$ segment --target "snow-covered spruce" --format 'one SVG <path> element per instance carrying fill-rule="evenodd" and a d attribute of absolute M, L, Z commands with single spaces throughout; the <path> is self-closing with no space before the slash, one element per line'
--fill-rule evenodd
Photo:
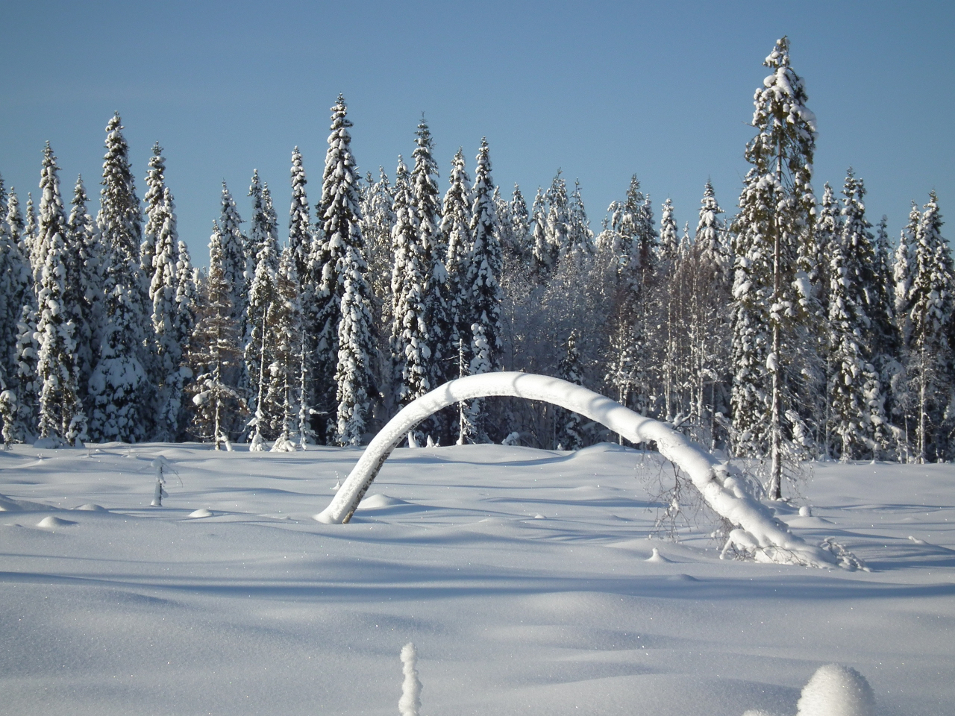
<path fill-rule="evenodd" d="M 702 448 L 666 424 L 637 414 L 605 396 L 556 378 L 516 372 L 497 372 L 463 378 L 449 382 L 408 405 L 386 424 L 369 445 L 329 505 L 313 518 L 322 523 L 347 523 L 388 457 L 413 428 L 438 410 L 457 402 L 492 396 L 506 396 L 546 402 L 574 411 L 619 433 L 635 443 L 655 442 L 661 454 L 679 466 L 689 477 L 715 512 L 737 526 L 730 538 L 741 550 L 749 553 L 755 561 L 823 567 L 833 566 L 837 562 L 831 552 L 810 545 L 792 533 L 747 491 L 742 483 L 729 475 L 727 467 Z"/>
<path fill-rule="evenodd" d="M 103 287 L 105 297 L 98 361 L 89 380 L 89 413 L 91 438 L 95 440 L 116 440 L 132 442 L 144 439 L 149 433 L 152 420 L 147 407 L 148 382 L 146 372 L 149 362 L 145 329 L 149 324 L 148 289 L 140 263 L 140 248 L 142 232 L 142 218 L 128 155 L 128 146 L 123 135 L 120 117 L 117 113 L 107 124 L 106 154 L 104 158 L 100 209 L 97 218 L 104 260 Z"/>
<path fill-rule="evenodd" d="M 769 494 L 774 499 L 781 497 L 783 443 L 791 439 L 793 430 L 785 417 L 798 402 L 793 392 L 798 382 L 788 376 L 801 374 L 799 346 L 805 345 L 795 271 L 798 247 L 809 240 L 815 204 L 811 183 L 816 128 L 814 115 L 806 106 L 807 98 L 802 79 L 791 69 L 788 38 L 782 37 L 764 63 L 772 72 L 755 92 L 753 126 L 758 133 L 747 145 L 746 158 L 753 166 L 746 177 L 736 224 L 733 342 L 734 358 L 733 410 L 736 437 L 734 448 L 737 454 L 771 456 Z"/>
<path fill-rule="evenodd" d="M 74 324 L 70 321 L 64 304 L 66 269 L 65 265 L 67 222 L 59 188 L 58 165 L 48 142 L 45 149 L 40 185 L 42 192 L 37 239 L 43 249 L 44 262 L 39 277 L 37 297 L 38 305 L 37 330 L 36 334 L 39 345 L 37 375 L 41 388 L 39 395 L 39 437 L 43 444 L 53 447 L 82 441 L 86 436 L 86 419 L 79 397 L 72 357 L 75 350 Z"/>

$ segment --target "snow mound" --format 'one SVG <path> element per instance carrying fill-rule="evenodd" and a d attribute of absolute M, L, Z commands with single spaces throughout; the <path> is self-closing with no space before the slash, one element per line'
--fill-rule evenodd
<path fill-rule="evenodd" d="M 809 506 L 805 505 L 800 507 L 798 512 L 799 516 L 804 517 L 811 517 L 812 515 L 811 509 Z"/>
<path fill-rule="evenodd" d="M 853 668 L 835 664 L 827 664 L 817 670 L 803 689 L 797 708 L 797 716 L 875 716 L 875 701 L 873 691 L 864 676 Z"/>
<path fill-rule="evenodd" d="M 359 510 L 370 509 L 381 509 L 403 505 L 408 505 L 408 502 L 382 494 L 374 494 L 363 499 L 358 508 Z"/>
<path fill-rule="evenodd" d="M 102 512 L 107 512 L 109 511 L 97 504 L 91 503 L 87 503 L 74 508 L 74 510 L 79 511 Z"/>
<path fill-rule="evenodd" d="M 54 528 L 71 526 L 77 524 L 76 522 L 66 520 L 53 516 L 47 516 L 37 524 L 38 527 L 50 529 Z"/>
<path fill-rule="evenodd" d="M 19 500 L 0 495 L 0 512 L 8 511 L 12 512 L 27 511 L 48 511 L 52 508 L 48 505 L 23 500 Z"/>
<path fill-rule="evenodd" d="M 657 563 L 669 563 L 672 561 L 661 555 L 657 547 L 653 547 L 651 556 L 645 560 L 646 562 Z"/>
<path fill-rule="evenodd" d="M 194 511 L 187 516 L 190 518 L 205 518 L 213 516 L 213 513 L 209 509 L 205 508 L 201 508 Z"/>
<path fill-rule="evenodd" d="M 547 518 L 543 515 L 539 513 L 538 513 L 534 515 L 533 519 L 538 519 L 542 520 Z"/>
<path fill-rule="evenodd" d="M 33 447 L 37 449 L 56 449 L 66 447 L 67 443 L 61 438 L 54 436 L 47 436 L 49 437 L 39 438 L 33 443 Z"/>

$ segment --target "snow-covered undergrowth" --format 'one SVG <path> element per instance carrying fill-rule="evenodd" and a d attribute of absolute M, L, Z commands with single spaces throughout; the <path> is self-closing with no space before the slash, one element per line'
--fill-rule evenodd
<path fill-rule="evenodd" d="M 416 644 L 422 714 L 561 714 L 742 716 L 746 711 L 795 716 L 804 687 L 823 664 L 855 668 L 872 687 L 878 715 L 950 715 L 955 688 L 955 466 L 819 465 L 804 492 L 805 504 L 779 505 L 776 516 L 812 545 L 831 537 L 867 563 L 871 572 L 722 561 L 704 526 L 679 532 L 680 543 L 649 539 L 659 506 L 651 503 L 645 486 L 671 468 L 654 455 L 604 444 L 571 454 L 495 445 L 394 451 L 350 525 L 324 525 L 309 518 L 361 455 L 360 449 L 319 448 L 302 453 L 222 453 L 191 445 L 108 445 L 84 450 L 45 450 L 22 446 L 0 455 L 0 712 L 94 714 L 394 714 L 403 688 L 398 654 L 406 643 Z M 158 454 L 177 470 L 160 507 L 152 507 Z"/>

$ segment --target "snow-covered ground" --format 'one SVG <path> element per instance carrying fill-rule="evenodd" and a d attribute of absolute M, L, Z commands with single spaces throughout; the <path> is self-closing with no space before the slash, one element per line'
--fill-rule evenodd
<path fill-rule="evenodd" d="M 361 450 L 322 448 L 291 454 L 213 452 L 205 446 L 108 445 L 81 450 L 42 450 L 20 445 L 0 457 L 0 712 L 92 714 L 395 714 L 402 690 L 401 647 L 416 643 L 423 716 L 499 713 L 741 716 L 749 709 L 794 716 L 801 689 L 820 665 L 835 662 L 856 668 L 872 685 L 881 714 L 943 715 L 955 712 L 955 466 L 818 465 L 800 500 L 778 512 L 796 533 L 817 544 L 830 535 L 866 562 L 871 571 L 828 570 L 721 561 L 704 525 L 675 542 L 647 539 L 658 511 L 650 496 L 673 474 L 653 456 L 605 444 L 571 454 L 493 445 L 395 451 L 349 525 L 326 525 L 313 521 L 357 459 Z M 155 480 L 151 463 L 160 453 L 175 467 L 162 508 L 150 508 Z M 798 516 L 799 505 L 811 505 L 811 516 Z"/>

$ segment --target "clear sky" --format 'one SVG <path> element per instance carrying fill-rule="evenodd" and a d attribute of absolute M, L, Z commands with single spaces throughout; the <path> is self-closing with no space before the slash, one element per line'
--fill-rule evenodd
<path fill-rule="evenodd" d="M 819 129 L 814 181 L 818 197 L 826 180 L 839 190 L 850 164 L 866 182 L 870 222 L 887 213 L 893 240 L 906 220 L 912 199 L 923 205 L 935 188 L 952 239 L 955 213 L 955 3 L 949 2 L 479 2 L 179 2 L 61 2 L 4 0 L 0 5 L 3 38 L 0 48 L 0 175 L 22 197 L 37 189 L 42 148 L 49 139 L 59 160 L 66 204 L 80 172 L 95 203 L 98 196 L 106 123 L 115 110 L 121 112 L 140 197 L 152 144 L 159 140 L 167 158 L 167 182 L 176 198 L 180 234 L 202 265 L 224 178 L 245 218 L 249 217 L 248 185 L 254 168 L 271 187 L 284 235 L 288 221 L 290 154 L 296 144 L 303 151 L 311 204 L 318 200 L 331 107 L 340 91 L 349 105 L 354 153 L 362 173 L 383 166 L 392 179 L 399 152 L 410 161 L 416 124 L 424 111 L 434 137 L 443 193 L 454 151 L 463 146 L 471 175 L 481 136 L 489 139 L 494 180 L 508 195 L 517 181 L 529 203 L 560 167 L 571 185 L 577 178 L 595 232 L 611 200 L 622 199 L 634 172 L 654 201 L 657 221 L 663 199 L 672 197 L 678 222 L 696 224 L 704 182 L 711 177 L 723 209 L 733 214 L 747 165 L 742 155 L 751 130 L 752 95 L 767 73 L 761 64 L 779 36 L 789 35 L 793 68 L 803 77 Z"/>

